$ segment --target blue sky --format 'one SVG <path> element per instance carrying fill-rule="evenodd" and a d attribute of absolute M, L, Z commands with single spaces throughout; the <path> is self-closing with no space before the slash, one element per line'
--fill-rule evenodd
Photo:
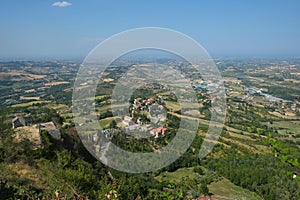
<path fill-rule="evenodd" d="M 168 0 L 67 0 L 71 5 L 65 7 L 51 6 L 57 0 L 0 0 L 0 58 L 70 58 L 83 57 L 88 54 L 90 50 L 102 40 L 119 32 L 134 28 L 151 26 L 168 28 L 176 30 L 186 34 L 198 41 L 212 56 L 300 56 L 300 0 L 252 0 L 247 1 L 225 0 L 192 0 L 188 1 Z"/>

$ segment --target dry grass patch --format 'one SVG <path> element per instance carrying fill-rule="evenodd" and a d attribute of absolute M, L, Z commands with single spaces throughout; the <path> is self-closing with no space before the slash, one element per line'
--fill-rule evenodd
<path fill-rule="evenodd" d="M 55 86 L 65 84 L 69 84 L 69 82 L 64 81 L 60 81 L 58 82 L 54 82 L 46 83 L 45 86 Z"/>

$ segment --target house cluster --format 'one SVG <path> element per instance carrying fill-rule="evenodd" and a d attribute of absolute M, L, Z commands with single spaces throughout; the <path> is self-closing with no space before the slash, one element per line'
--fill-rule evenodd
<path fill-rule="evenodd" d="M 147 100 L 142 100 L 142 98 L 137 98 L 135 99 L 134 100 L 131 109 L 131 117 L 127 116 L 125 116 L 122 122 L 122 125 L 126 127 L 130 127 L 130 126 L 134 127 L 136 125 L 140 125 L 144 124 L 144 123 L 141 118 L 142 117 L 136 117 L 135 114 L 143 110 L 147 110 L 148 112 L 149 106 L 153 104 L 154 100 L 153 98 L 145 99 Z"/>
<path fill-rule="evenodd" d="M 267 107 L 271 110 L 279 112 L 281 115 L 290 116 L 294 116 L 298 114 L 296 113 L 300 113 L 300 102 L 298 101 L 296 101 L 292 102 L 288 101 L 286 102 L 271 102 Z"/>
<path fill-rule="evenodd" d="M 134 125 L 127 126 L 124 128 L 124 132 L 129 134 L 130 133 L 133 131 L 137 131 L 146 132 L 150 133 L 155 138 L 157 138 L 161 136 L 164 136 L 166 132 L 169 129 L 161 127 L 155 128 L 154 128 L 149 124 L 145 124 L 141 125 L 137 124 L 132 124 Z"/>
<path fill-rule="evenodd" d="M 219 87 L 220 86 L 216 83 L 214 83 L 207 81 L 199 81 L 201 82 L 197 82 L 192 85 L 193 88 L 199 90 L 197 91 L 202 91 L 204 92 L 208 91 L 212 91 Z"/>
<path fill-rule="evenodd" d="M 125 132 L 127 133 L 131 131 L 145 131 L 150 130 L 150 125 L 144 124 L 143 125 L 140 118 L 137 119 L 137 123 L 135 123 L 133 119 L 131 118 L 133 117 L 125 116 L 124 117 L 124 118 L 121 124 L 124 129 Z"/>
<path fill-rule="evenodd" d="M 137 109 L 143 110 L 147 109 L 148 106 L 154 103 L 154 99 L 153 98 L 149 98 L 144 100 L 141 99 L 143 98 L 136 98 L 135 100 L 134 98 L 133 105 L 133 110 L 139 110 Z"/>
<path fill-rule="evenodd" d="M 299 111 L 300 113 L 300 102 L 298 101 L 294 102 L 293 103 L 290 107 L 292 111 Z"/>
<path fill-rule="evenodd" d="M 166 131 L 169 129 L 162 127 L 158 127 L 158 128 L 150 130 L 150 134 L 154 136 L 154 138 L 158 138 L 160 136 L 164 136 Z"/>
<path fill-rule="evenodd" d="M 126 133 L 132 131 L 146 131 L 148 130 L 150 125 L 144 124 L 142 122 L 141 118 L 138 118 L 136 123 L 135 123 L 133 118 L 128 116 L 124 116 L 124 120 L 122 121 L 122 125 L 124 128 L 124 130 Z"/>
<path fill-rule="evenodd" d="M 162 105 L 156 105 L 153 98 L 144 99 L 140 98 L 136 98 L 133 102 L 131 110 L 131 116 L 124 116 L 124 118 L 120 124 L 125 129 L 123 130 L 127 133 L 134 131 L 148 132 L 156 138 L 160 136 L 164 136 L 167 129 L 162 127 L 155 128 L 147 122 L 140 117 L 140 115 L 138 118 L 138 113 L 141 111 L 147 111 L 151 117 L 151 122 L 155 124 L 159 123 L 160 122 L 164 122 L 166 119 L 166 115 L 160 113 L 164 109 Z M 157 107 L 157 109 L 155 108 L 153 107 Z"/>
<path fill-rule="evenodd" d="M 298 101 L 290 101 L 279 98 L 266 93 L 264 92 L 267 92 L 267 89 L 252 87 L 245 87 L 245 92 L 247 93 L 243 96 L 242 100 L 253 100 L 253 95 L 259 95 L 269 102 L 265 106 L 272 110 L 277 111 L 281 114 L 284 115 L 288 115 L 287 113 L 294 113 L 300 112 L 300 102 Z"/>
<path fill-rule="evenodd" d="M 245 87 L 245 89 L 243 89 L 251 95 L 258 94 L 262 94 L 263 92 L 267 92 L 268 90 L 264 88 L 249 87 Z"/>
<path fill-rule="evenodd" d="M 134 125 L 135 124 L 132 118 L 133 117 L 125 116 L 124 117 L 124 121 L 123 119 L 122 123 L 125 127 Z"/>
<path fill-rule="evenodd" d="M 271 102 L 287 102 L 286 100 L 273 96 L 269 94 L 265 93 L 265 92 L 269 91 L 265 88 L 264 88 L 248 87 L 250 88 L 246 87 L 245 87 L 245 92 L 249 93 L 248 98 L 250 94 L 251 95 L 258 95 L 262 96 L 267 100 Z"/>

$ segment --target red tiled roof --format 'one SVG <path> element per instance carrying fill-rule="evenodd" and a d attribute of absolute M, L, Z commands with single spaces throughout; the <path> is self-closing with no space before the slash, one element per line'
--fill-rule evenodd
<path fill-rule="evenodd" d="M 213 200 L 213 198 L 209 196 L 205 196 L 203 195 L 199 197 L 195 200 Z"/>

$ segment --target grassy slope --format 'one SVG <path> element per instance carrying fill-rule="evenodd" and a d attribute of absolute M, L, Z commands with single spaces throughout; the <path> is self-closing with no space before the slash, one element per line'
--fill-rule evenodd
<path fill-rule="evenodd" d="M 214 182 L 208 186 L 210 191 L 214 194 L 213 197 L 217 200 L 239 199 L 252 200 L 259 200 L 263 199 L 261 198 L 255 193 L 241 187 L 235 185 L 231 182 L 228 180 L 223 178 L 223 179 L 217 182 Z M 194 172 L 192 168 L 181 168 L 173 172 L 164 172 L 162 173 L 158 176 L 155 178 L 159 181 L 165 181 L 173 183 L 180 183 L 183 178 L 188 178 L 192 179 L 196 177 L 200 177 L 200 175 Z M 207 170 L 205 174 L 209 173 Z"/>
<path fill-rule="evenodd" d="M 214 182 L 208 186 L 210 191 L 214 194 L 213 197 L 216 200 L 226 200 L 230 199 L 239 200 L 261 200 L 262 198 L 255 193 L 248 190 L 235 185 L 228 180 L 226 179 L 225 179 L 220 180 L 222 181 Z"/>

